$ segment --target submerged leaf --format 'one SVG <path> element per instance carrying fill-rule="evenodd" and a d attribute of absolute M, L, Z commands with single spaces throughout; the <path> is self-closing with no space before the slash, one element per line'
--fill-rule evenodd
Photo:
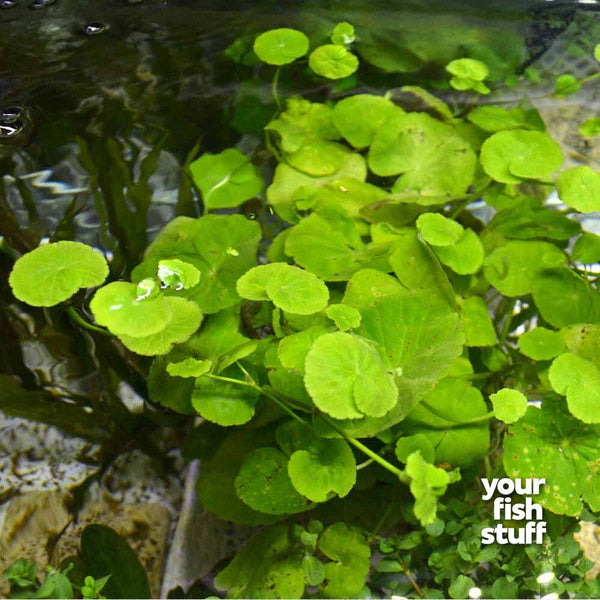
<path fill-rule="evenodd" d="M 600 211 L 600 175 L 585 164 L 565 170 L 560 173 L 557 178 L 556 185 L 559 197 L 566 205 L 583 213 L 587 213 Z"/>
<path fill-rule="evenodd" d="M 12 269 L 9 279 L 9 283 L 16 298 L 33 306 L 52 306 L 68 299 L 81 288 L 100 286 L 107 277 L 109 270 L 104 256 L 83 243 L 68 241 L 61 241 L 41 246 L 19 258 Z"/>
<path fill-rule="evenodd" d="M 565 343 L 559 333 L 542 327 L 537 327 L 531 331 L 522 334 L 519 338 L 519 345 L 521 353 L 535 360 L 548 360 L 554 358 L 563 352 L 565 347 Z"/>
<path fill-rule="evenodd" d="M 309 66 L 317 74 L 330 79 L 340 79 L 348 76 L 355 72 L 358 68 L 358 58 L 353 54 L 344 46 L 336 44 L 327 44 L 318 47 L 309 55 Z"/>
<path fill-rule="evenodd" d="M 513 423 L 519 420 L 526 413 L 527 407 L 527 398 L 517 390 L 504 388 L 489 396 L 494 410 L 495 417 L 507 423 Z"/>

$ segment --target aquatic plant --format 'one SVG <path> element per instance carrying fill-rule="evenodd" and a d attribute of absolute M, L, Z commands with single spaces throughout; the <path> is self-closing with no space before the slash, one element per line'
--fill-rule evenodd
<path fill-rule="evenodd" d="M 276 164 L 266 190 L 258 159 L 235 148 L 204 154 L 189 164 L 189 174 L 200 191 L 206 213 L 198 218 L 179 216 L 162 228 L 127 281 L 113 281 L 94 290 L 90 301 L 78 289 L 99 287 L 109 273 L 101 254 L 71 241 L 45 244 L 17 259 L 9 282 L 17 299 L 34 306 L 68 305 L 70 315 L 93 336 L 114 335 L 129 351 L 153 358 L 147 374 L 148 400 L 172 411 L 204 418 L 184 443 L 186 456 L 203 458 L 198 494 L 204 506 L 224 520 L 264 526 L 216 577 L 215 587 L 233 597 L 363 597 L 372 591 L 417 597 L 466 597 L 474 587 L 495 598 L 553 592 L 598 595 L 597 583 L 584 578 L 589 564 L 570 535 L 579 517 L 599 511 L 600 411 L 600 290 L 590 265 L 600 260 L 600 237 L 582 230 L 577 214 L 600 211 L 600 175 L 587 165 L 561 169 L 563 151 L 547 132 L 540 114 L 525 102 L 512 109 L 484 105 L 456 115 L 444 102 L 417 86 L 402 88 L 420 100 L 422 111 L 407 110 L 389 96 L 361 93 L 319 103 L 297 96 L 281 100 L 277 82 L 282 69 L 308 68 L 321 78 L 344 80 L 358 70 L 353 27 L 343 22 L 333 29 L 329 41 L 312 49 L 305 34 L 288 28 L 265 32 L 254 41 L 254 52 L 273 72 L 273 90 L 277 111 L 265 128 L 265 144 Z M 480 502 L 479 476 L 546 477 L 548 483 L 536 500 L 546 509 L 551 531 L 544 545 L 482 547 L 480 532 L 491 520 L 491 506 Z M 481 61 L 461 58 L 447 65 L 453 88 L 487 94 L 489 70 Z M 277 236 L 261 245 L 265 224 L 231 211 L 263 192 L 278 228 Z M 530 576 L 542 565 L 556 573 L 551 583 Z M 556 206 L 545 202 L 554 189 L 564 204 Z M 481 218 L 475 208 L 492 208 L 493 218 Z"/>

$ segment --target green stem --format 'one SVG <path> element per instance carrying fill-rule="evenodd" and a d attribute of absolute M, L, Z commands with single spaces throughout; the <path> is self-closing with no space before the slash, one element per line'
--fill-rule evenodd
<path fill-rule="evenodd" d="M 279 113 L 282 108 L 281 102 L 279 97 L 278 88 L 279 77 L 281 70 L 281 66 L 277 68 L 277 69 L 273 78 L 272 84 L 271 88 L 273 97 L 277 107 Z"/>
<path fill-rule="evenodd" d="M 330 418 L 320 413 L 319 417 L 323 420 L 333 429 L 343 437 L 349 443 L 354 446 L 384 468 L 397 476 L 402 482 L 406 483 L 410 482 L 410 478 L 401 470 L 384 459 L 372 450 L 350 435 L 341 428 Z"/>
<path fill-rule="evenodd" d="M 215 380 L 238 385 L 251 388 L 256 390 L 256 384 L 248 382 L 233 378 L 207 373 L 205 376 Z"/>
<path fill-rule="evenodd" d="M 374 462 L 374 459 L 370 458 L 365 461 L 361 463 L 356 466 L 356 471 L 361 470 L 365 468 Z"/>
<path fill-rule="evenodd" d="M 513 314 L 516 303 L 516 299 L 513 298 L 509 303 L 506 313 L 506 317 L 503 325 L 499 340 L 499 345 L 502 347 L 505 343 L 507 338 L 510 331 L 510 327 L 512 322 Z"/>
<path fill-rule="evenodd" d="M 422 399 L 420 405 L 427 409 L 431 413 L 445 420 L 456 424 L 460 426 L 465 426 L 482 423 L 489 420 L 494 417 L 494 413 L 495 412 L 491 411 L 482 416 L 467 420 L 458 420 L 454 418 L 444 414 L 428 403 Z M 444 426 L 444 429 L 451 428 L 450 426 Z"/>
<path fill-rule="evenodd" d="M 67 311 L 69 315 L 76 323 L 85 328 L 91 331 L 104 335 L 112 337 L 112 334 L 108 331 L 102 328 L 96 326 L 90 323 L 81 316 L 73 307 L 68 307 Z"/>

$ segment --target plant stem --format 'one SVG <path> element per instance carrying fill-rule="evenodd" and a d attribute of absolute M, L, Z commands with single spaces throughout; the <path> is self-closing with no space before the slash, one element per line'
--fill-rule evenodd
<path fill-rule="evenodd" d="M 204 375 L 210 378 L 216 380 L 251 388 L 256 390 L 256 384 L 248 382 L 233 378 L 208 373 Z"/>
<path fill-rule="evenodd" d="M 425 597 L 424 593 L 414 578 L 408 567 L 402 558 L 398 556 L 398 560 L 404 571 L 411 584 L 420 598 L 424 598 Z"/>
<path fill-rule="evenodd" d="M 343 437 L 347 441 L 380 465 L 397 476 L 402 482 L 406 483 L 410 481 L 410 478 L 400 469 L 390 463 L 342 429 L 330 418 L 320 413 L 319 417 L 323 420 L 333 429 Z"/>
<path fill-rule="evenodd" d="M 357 471 L 362 469 L 368 466 L 374 462 L 374 458 L 370 458 L 365 461 L 357 465 L 356 468 Z"/>
<path fill-rule="evenodd" d="M 91 331 L 105 335 L 109 337 L 113 335 L 108 331 L 102 328 L 96 326 L 90 323 L 81 316 L 73 307 L 68 307 L 67 312 L 72 319 L 78 324 L 83 327 Z"/>
<path fill-rule="evenodd" d="M 502 347 L 505 343 L 508 335 L 510 331 L 510 327 L 512 322 L 513 314 L 516 303 L 516 299 L 511 299 L 508 305 L 508 309 L 506 312 L 506 317 L 502 329 L 499 340 L 499 345 Z"/>
<path fill-rule="evenodd" d="M 279 97 L 278 88 L 278 84 L 281 67 L 278 67 L 273 78 L 271 88 L 273 97 L 277 107 L 279 113 L 282 109 L 281 102 Z"/>
<path fill-rule="evenodd" d="M 456 424 L 461 426 L 465 426 L 482 423 L 489 420 L 494 417 L 494 413 L 495 412 L 491 411 L 482 416 L 467 420 L 458 420 L 454 418 L 444 414 L 428 403 L 426 401 L 422 400 L 420 404 L 425 408 L 435 415 L 445 420 Z M 452 428 L 449 426 L 444 426 L 444 428 Z"/>

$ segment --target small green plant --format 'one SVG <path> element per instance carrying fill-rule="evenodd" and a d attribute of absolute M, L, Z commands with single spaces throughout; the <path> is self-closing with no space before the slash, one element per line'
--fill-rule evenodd
<path fill-rule="evenodd" d="M 183 445 L 187 456 L 204 459 L 197 492 L 205 507 L 226 521 L 265 526 L 215 578 L 215 587 L 233 597 L 356 597 L 373 593 L 464 598 L 474 586 L 497 598 L 545 592 L 531 575 L 532 565 L 551 564 L 558 578 L 554 590 L 597 595 L 597 584 L 582 582 L 586 564 L 570 535 L 580 515 L 600 511 L 600 396 L 600 294 L 597 277 L 587 266 L 600 260 L 600 237 L 584 231 L 575 216 L 600 210 L 600 175 L 585 165 L 561 170 L 563 155 L 537 111 L 525 103 L 515 108 L 477 107 L 458 115 L 423 88 L 402 88 L 419 98 L 424 110 L 405 110 L 385 94 L 350 94 L 340 100 L 319 102 L 293 96 L 282 102 L 277 81 L 283 69 L 307 68 L 316 76 L 350 82 L 360 65 L 351 48 L 362 40 L 348 23 L 336 25 L 328 43 L 314 46 L 302 32 L 281 28 L 257 36 L 253 52 L 274 72 L 272 91 L 277 110 L 265 128 L 265 148 L 272 153 L 274 172 L 266 187 L 254 157 L 232 148 L 199 157 L 188 168 L 207 210 L 200 218 L 177 217 L 158 234 L 127 281 L 112 281 L 94 291 L 89 305 L 78 289 L 102 285 L 109 271 L 101 255 L 80 245 L 47 244 L 17 260 L 10 281 L 17 298 L 34 306 L 67 303 L 69 314 L 92 335 L 113 335 L 130 351 L 153 358 L 147 373 L 148 399 L 177 413 L 204 418 Z M 513 549 L 481 546 L 480 531 L 491 518 L 491 506 L 481 505 L 479 477 L 546 477 L 548 484 L 537 499 L 552 516 L 551 536 L 543 546 Z M 452 87 L 486 94 L 489 70 L 480 60 L 462 58 L 448 64 Z M 263 244 L 269 224 L 237 214 L 213 213 L 214 209 L 233 209 L 263 193 L 280 229 Z M 477 200 L 494 212 L 487 221 L 468 209 Z M 553 208 L 544 202 L 554 189 L 564 204 Z M 94 322 L 84 319 L 88 305 Z"/>

